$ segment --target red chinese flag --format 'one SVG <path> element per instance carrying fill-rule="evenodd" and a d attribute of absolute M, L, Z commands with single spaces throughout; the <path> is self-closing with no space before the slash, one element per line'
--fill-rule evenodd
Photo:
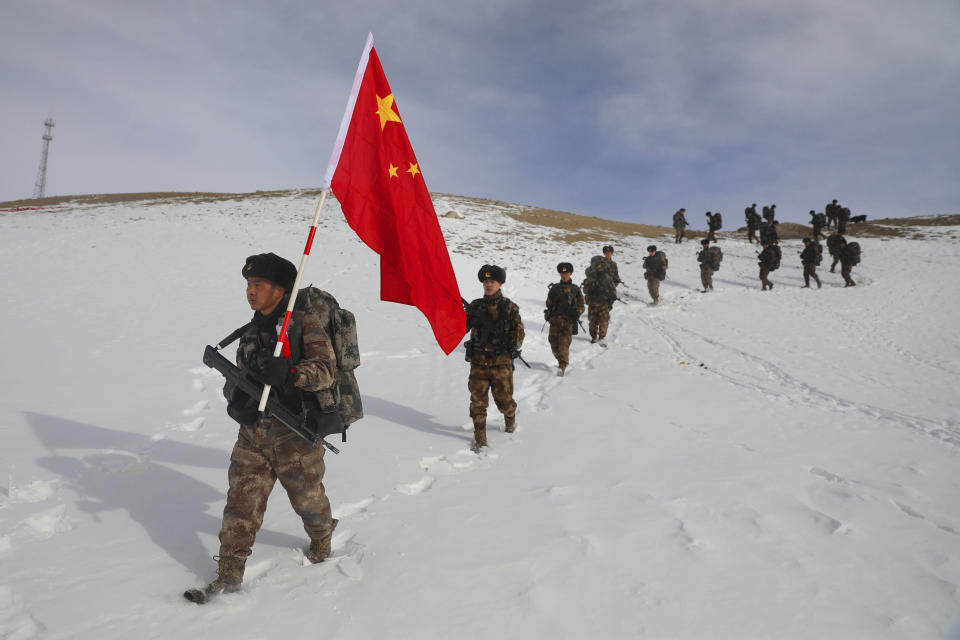
<path fill-rule="evenodd" d="M 466 320 L 458 285 L 435 211 L 390 88 L 374 48 L 371 34 L 367 41 L 325 180 L 339 201 L 348 223 L 368 246 L 381 256 L 381 300 L 416 306 L 426 316 L 443 351 L 449 355 L 465 334 Z"/>

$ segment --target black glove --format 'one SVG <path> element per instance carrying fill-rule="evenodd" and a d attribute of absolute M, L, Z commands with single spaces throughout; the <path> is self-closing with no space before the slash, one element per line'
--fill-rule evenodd
<path fill-rule="evenodd" d="M 258 377 L 264 384 L 272 386 L 293 389 L 297 376 L 296 368 L 292 363 L 289 357 L 278 356 L 276 357 L 271 357 L 264 362 L 262 372 Z"/>

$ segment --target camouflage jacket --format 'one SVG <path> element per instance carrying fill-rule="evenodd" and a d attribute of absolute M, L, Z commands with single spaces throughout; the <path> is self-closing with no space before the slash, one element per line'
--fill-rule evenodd
<path fill-rule="evenodd" d="M 645 271 L 644 275 L 647 280 L 652 278 L 663 281 L 666 277 L 666 272 L 668 265 L 668 261 L 663 251 L 658 251 L 652 256 L 648 255 L 643 260 L 643 266 Z"/>
<path fill-rule="evenodd" d="M 584 297 L 580 288 L 572 282 L 562 282 L 550 284 L 550 286 L 546 302 L 547 318 L 552 324 L 561 319 L 567 319 L 574 323 L 584 311 L 585 307 Z"/>
<path fill-rule="evenodd" d="M 296 313 L 291 322 L 301 322 L 299 343 L 292 351 L 300 357 L 294 362 L 297 372 L 293 390 L 275 389 L 271 392 L 280 393 L 281 401 L 297 410 L 304 398 L 333 386 L 335 379 L 336 357 L 330 340 L 319 317 L 313 313 Z M 237 353 L 237 364 L 239 368 L 258 373 L 262 371 L 264 362 L 273 356 L 279 330 L 289 298 L 285 297 L 268 317 L 256 311 L 252 323 L 240 337 Z M 286 430 L 277 420 L 262 419 L 270 422 L 270 427 Z"/>
<path fill-rule="evenodd" d="M 772 245 L 763 249 L 758 256 L 758 264 L 760 267 L 769 268 L 775 264 L 776 260 L 776 253 Z"/>
<path fill-rule="evenodd" d="M 512 364 L 514 354 L 520 350 L 525 334 L 518 306 L 498 291 L 495 295 L 475 299 L 467 305 L 467 329 L 470 333 L 470 338 L 467 344 L 467 360 L 474 364 L 487 366 Z"/>
<path fill-rule="evenodd" d="M 815 265 L 819 264 L 818 255 L 822 252 L 818 251 L 819 243 L 815 243 L 811 242 L 804 248 L 800 254 L 801 263 L 805 265 Z"/>
<path fill-rule="evenodd" d="M 618 268 L 617 264 L 614 260 L 610 259 L 606 259 L 607 263 L 607 270 L 614 282 L 614 283 L 618 285 L 622 282 L 619 276 Z"/>

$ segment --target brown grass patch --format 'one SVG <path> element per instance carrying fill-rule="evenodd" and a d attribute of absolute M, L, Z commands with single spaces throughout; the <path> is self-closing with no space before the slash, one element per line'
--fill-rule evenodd
<path fill-rule="evenodd" d="M 57 196 L 0 202 L 0 209 L 31 208 L 77 205 L 91 206 L 154 201 L 158 203 L 185 202 L 210 202 L 286 196 L 296 193 L 308 196 L 314 195 L 319 197 L 321 189 L 312 189 L 308 190 L 291 190 L 257 191 L 249 193 L 189 192 L 154 192 Z"/>
<path fill-rule="evenodd" d="M 520 206 L 511 211 L 506 211 L 507 215 L 521 222 L 557 230 L 558 239 L 564 242 L 571 243 L 590 241 L 597 242 L 609 241 L 614 238 L 628 236 L 657 237 L 675 235 L 672 227 L 639 224 L 616 221 L 530 206 Z M 686 237 L 694 238 L 706 236 L 705 232 L 687 230 Z"/>

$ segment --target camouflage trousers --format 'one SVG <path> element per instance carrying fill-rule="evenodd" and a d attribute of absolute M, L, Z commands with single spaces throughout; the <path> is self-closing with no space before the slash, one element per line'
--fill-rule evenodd
<path fill-rule="evenodd" d="M 648 291 L 652 299 L 654 304 L 657 304 L 659 300 L 659 292 L 660 280 L 654 277 L 647 277 L 646 279 L 647 281 Z"/>
<path fill-rule="evenodd" d="M 470 414 L 475 428 L 485 427 L 487 411 L 489 404 L 489 393 L 492 393 L 495 404 L 505 418 L 506 426 L 514 424 L 517 406 L 513 398 L 513 364 L 486 366 L 472 362 L 468 382 L 468 388 L 470 392 Z"/>
<path fill-rule="evenodd" d="M 816 282 L 819 289 L 821 286 L 821 282 L 816 272 L 816 264 L 803 264 L 803 276 L 806 288 L 810 286 L 810 280 L 811 276 Z"/>
<path fill-rule="evenodd" d="M 749 232 L 747 236 L 748 240 L 751 244 L 755 241 L 760 242 L 756 235 L 757 228 L 753 227 L 748 227 L 747 231 Z"/>
<path fill-rule="evenodd" d="M 770 268 L 761 266 L 760 271 L 759 277 L 762 284 L 762 290 L 773 289 L 773 284 L 768 278 L 770 272 Z"/>
<path fill-rule="evenodd" d="M 833 273 L 835 272 L 835 268 L 837 264 L 838 264 L 840 260 L 839 253 L 835 253 L 837 254 L 833 254 L 833 258 L 832 263 L 830 268 L 830 272 Z"/>
<path fill-rule="evenodd" d="M 270 419 L 262 419 L 253 427 L 242 427 L 232 453 L 228 474 L 229 486 L 220 535 L 220 557 L 248 557 L 262 523 L 269 496 L 277 479 L 286 491 L 294 511 L 302 518 L 305 531 L 311 540 L 318 540 L 332 532 L 332 518 L 330 505 L 322 481 L 325 470 L 323 446 L 311 447 L 306 441 Z M 278 427 L 285 432 L 276 435 Z"/>
<path fill-rule="evenodd" d="M 560 367 L 566 367 L 569 363 L 569 351 L 572 340 L 573 333 L 574 321 L 566 317 L 551 317 L 549 336 L 548 337 L 552 352 Z"/>
<path fill-rule="evenodd" d="M 711 230 L 708 230 L 707 238 L 706 239 L 715 243 L 717 242 L 717 239 L 715 235 L 715 230 L 709 229 Z"/>
<path fill-rule="evenodd" d="M 675 243 L 682 243 L 682 239 L 684 238 L 685 232 L 685 227 L 675 227 Z"/>
<path fill-rule="evenodd" d="M 852 265 L 846 264 L 841 261 L 841 274 L 845 282 L 845 286 L 854 286 L 856 285 L 855 281 L 851 278 Z"/>
<path fill-rule="evenodd" d="M 714 271 L 711 267 L 705 264 L 700 264 L 701 278 L 701 282 L 703 287 L 705 291 L 713 289 L 712 278 Z"/>
<path fill-rule="evenodd" d="M 591 338 L 602 339 L 606 336 L 609 324 L 610 314 L 610 306 L 607 302 L 588 305 L 588 327 Z"/>

